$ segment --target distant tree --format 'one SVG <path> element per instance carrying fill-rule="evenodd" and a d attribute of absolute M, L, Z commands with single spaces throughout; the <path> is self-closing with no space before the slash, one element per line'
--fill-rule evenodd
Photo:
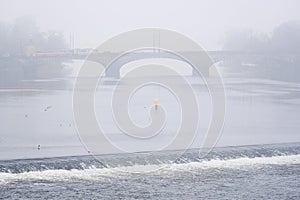
<path fill-rule="evenodd" d="M 0 55 L 2 55 L 3 56 L 8 54 L 9 44 L 9 37 L 10 33 L 9 29 L 10 29 L 9 25 L 6 24 L 2 22 L 0 22 Z"/>
<path fill-rule="evenodd" d="M 28 16 L 27 16 L 16 19 L 14 25 L 8 25 L 4 23 L 0 23 L 0 54 L 3 55 L 20 55 L 18 54 L 32 55 L 33 51 L 56 51 L 61 50 L 66 48 L 66 45 L 63 34 L 55 31 L 49 31 L 48 33 L 44 33 L 40 31 L 37 25 L 35 18 Z M 31 52 L 28 54 L 29 50 Z"/>
<path fill-rule="evenodd" d="M 272 46 L 275 51 L 283 52 L 288 53 L 300 53 L 300 21 L 291 21 L 284 23 L 274 29 L 272 37 Z"/>
<path fill-rule="evenodd" d="M 47 50 L 51 51 L 55 51 L 65 49 L 66 47 L 66 46 L 63 34 L 59 32 L 51 31 L 48 33 L 47 40 Z"/>
<path fill-rule="evenodd" d="M 229 33 L 224 43 L 223 49 L 225 50 L 234 51 L 255 52 L 259 52 L 266 51 L 268 48 L 269 43 L 270 45 L 270 39 L 267 35 L 259 33 L 255 33 L 251 30 L 240 30 L 233 32 Z"/>
<path fill-rule="evenodd" d="M 295 53 L 300 53 L 300 21 L 290 21 L 280 25 L 274 29 L 272 35 L 269 36 L 267 35 L 255 33 L 250 30 L 246 30 L 231 32 L 227 37 L 224 43 L 223 49 L 226 50 L 239 51 L 262 52 L 272 52 Z"/>

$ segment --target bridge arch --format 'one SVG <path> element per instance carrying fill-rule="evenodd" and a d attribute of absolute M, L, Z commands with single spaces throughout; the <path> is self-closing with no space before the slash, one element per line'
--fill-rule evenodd
<path fill-rule="evenodd" d="M 195 56 L 199 56 L 198 54 L 190 53 L 185 53 L 186 56 L 187 54 L 187 58 L 183 59 L 182 57 L 173 54 L 168 52 L 154 52 L 156 53 L 150 52 L 143 53 L 133 53 L 130 55 L 123 55 L 111 63 L 111 65 L 107 68 L 106 69 L 106 76 L 109 77 L 120 78 L 121 74 L 121 68 L 124 66 L 129 66 L 127 65 L 133 62 L 133 63 L 142 62 L 146 60 L 144 59 L 150 59 L 149 61 L 157 59 L 162 61 L 163 60 L 170 62 L 172 60 L 176 63 L 181 63 L 182 66 L 190 66 L 192 70 L 192 74 L 191 75 L 197 74 L 198 73 L 185 59 L 193 58 Z M 198 64 L 203 68 L 201 72 L 203 76 L 209 76 L 209 73 L 210 63 L 195 63 Z M 180 71 L 177 66 L 174 66 L 174 70 L 176 71 L 176 69 Z M 203 56 L 207 56 L 205 55 L 203 54 Z"/>

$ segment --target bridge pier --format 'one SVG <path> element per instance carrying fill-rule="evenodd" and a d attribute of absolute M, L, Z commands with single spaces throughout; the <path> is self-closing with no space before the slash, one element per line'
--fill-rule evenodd
<path fill-rule="evenodd" d="M 120 68 L 123 66 L 120 66 L 115 63 L 116 64 L 113 64 L 106 69 L 105 73 L 105 77 L 107 77 L 119 79 L 120 77 Z"/>

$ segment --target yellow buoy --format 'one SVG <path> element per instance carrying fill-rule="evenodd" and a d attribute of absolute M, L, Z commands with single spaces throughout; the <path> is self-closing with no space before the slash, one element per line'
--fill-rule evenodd
<path fill-rule="evenodd" d="M 156 111 L 158 108 L 158 99 L 156 99 L 154 101 Z"/>

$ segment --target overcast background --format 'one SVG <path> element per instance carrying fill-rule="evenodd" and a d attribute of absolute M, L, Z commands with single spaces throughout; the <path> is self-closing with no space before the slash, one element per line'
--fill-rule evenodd
<path fill-rule="evenodd" d="M 12 24 L 16 18 L 26 16 L 32 16 L 36 18 L 37 23 L 42 31 L 54 30 L 63 32 L 67 41 L 69 41 L 70 34 L 74 33 L 75 37 L 75 47 L 81 48 L 94 47 L 110 37 L 124 31 L 144 27 L 157 27 L 170 29 L 181 32 L 195 40 L 208 50 L 218 50 L 223 47 L 225 38 L 230 32 L 238 30 L 251 30 L 256 33 L 272 34 L 272 30 L 284 22 L 300 20 L 300 1 L 294 0 L 272 0 L 268 1 L 254 0 L 249 1 L 243 0 L 234 0 L 220 1 L 216 0 L 206 1 L 198 0 L 188 1 L 168 0 L 164 1 L 156 0 L 144 1 L 138 0 L 118 1 L 114 0 L 106 1 L 86 0 L 88 1 L 66 0 L 62 1 L 58 0 L 47 1 L 31 0 L 24 1 L 16 0 L 1 0 L 0 15 L 0 21 Z"/>

